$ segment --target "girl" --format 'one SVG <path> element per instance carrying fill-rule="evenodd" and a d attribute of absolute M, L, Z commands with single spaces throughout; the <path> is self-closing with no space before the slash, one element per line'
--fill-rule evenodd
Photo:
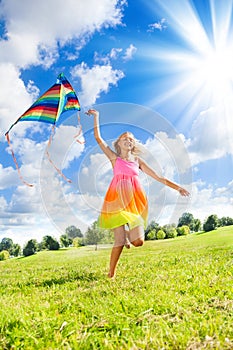
<path fill-rule="evenodd" d="M 147 163 L 138 156 L 139 152 L 134 136 L 130 133 L 126 132 L 119 136 L 114 145 L 115 151 L 112 150 L 101 137 L 99 125 L 99 112 L 91 108 L 86 114 L 94 116 L 94 135 L 97 142 L 102 150 L 109 159 L 112 165 L 114 175 L 105 197 L 101 212 L 99 219 L 99 226 L 103 228 L 113 229 L 115 242 L 111 253 L 108 277 L 114 278 L 118 261 L 124 246 L 130 248 L 130 243 L 136 247 L 144 245 L 144 230 L 147 226 L 148 208 L 146 195 L 139 181 L 139 169 L 156 180 L 178 191 L 183 196 L 189 196 L 189 192 L 185 189 L 163 177 L 159 176 Z"/>

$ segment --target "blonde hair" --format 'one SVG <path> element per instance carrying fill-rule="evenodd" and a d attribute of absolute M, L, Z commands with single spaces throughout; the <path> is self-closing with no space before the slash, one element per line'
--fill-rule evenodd
<path fill-rule="evenodd" d="M 118 156 L 120 155 L 121 151 L 120 147 L 118 143 L 119 143 L 120 139 L 127 135 L 128 136 L 134 141 L 134 146 L 131 151 L 132 154 L 135 155 L 139 155 L 141 152 L 140 148 L 138 146 L 138 142 L 135 138 L 133 134 L 130 132 L 124 132 L 118 137 L 116 141 L 113 142 L 113 145 L 116 152 Z"/>

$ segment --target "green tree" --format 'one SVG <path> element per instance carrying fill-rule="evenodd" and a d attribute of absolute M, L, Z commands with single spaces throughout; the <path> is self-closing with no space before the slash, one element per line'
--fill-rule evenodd
<path fill-rule="evenodd" d="M 69 238 L 67 234 L 64 234 L 60 236 L 60 242 L 63 247 L 69 247 L 73 242 L 74 241 L 70 238 Z"/>
<path fill-rule="evenodd" d="M 83 235 L 80 229 L 74 226 L 75 225 L 70 225 L 72 226 L 67 227 L 65 231 L 65 233 L 66 233 L 68 237 L 72 239 L 76 237 L 83 237 Z"/>
<path fill-rule="evenodd" d="M 7 250 L 9 253 L 10 251 L 10 250 L 13 246 L 13 240 L 10 238 L 5 238 L 7 237 L 3 238 L 0 244 L 0 251 Z"/>
<path fill-rule="evenodd" d="M 218 227 L 218 222 L 219 224 L 218 218 L 216 214 L 213 214 L 209 216 L 206 220 L 203 225 L 203 229 L 206 233 L 207 232 L 214 230 Z"/>
<path fill-rule="evenodd" d="M 164 239 L 166 237 L 166 233 L 161 229 L 159 230 L 158 230 L 156 234 L 156 238 L 159 240 Z"/>
<path fill-rule="evenodd" d="M 223 217 L 219 219 L 219 226 L 221 227 L 226 226 L 233 225 L 233 218 L 229 217 Z"/>
<path fill-rule="evenodd" d="M 171 228 L 168 230 L 167 230 L 166 234 L 166 238 L 169 238 L 167 239 L 171 238 L 175 238 L 177 235 L 178 234 L 176 228 L 173 227 Z"/>
<path fill-rule="evenodd" d="M 76 237 L 73 239 L 73 246 L 77 248 L 85 245 L 84 242 L 84 238 Z"/>
<path fill-rule="evenodd" d="M 226 227 L 227 226 L 233 225 L 233 218 L 229 217 L 227 217 L 226 223 Z"/>
<path fill-rule="evenodd" d="M 153 219 L 147 227 L 145 231 L 145 240 L 149 240 L 152 239 L 148 237 L 148 236 L 151 231 L 153 231 L 157 232 L 160 228 L 159 224 L 157 223 L 156 223 Z"/>
<path fill-rule="evenodd" d="M 177 227 L 177 235 L 180 236 L 188 235 L 190 233 L 190 229 L 189 226 L 185 225 L 181 226 L 183 227 Z"/>
<path fill-rule="evenodd" d="M 155 240 L 156 239 L 156 235 L 157 231 L 154 229 L 153 229 L 149 231 L 147 235 L 147 240 Z"/>
<path fill-rule="evenodd" d="M 101 238 L 101 243 L 104 243 L 109 244 L 114 242 L 114 235 L 113 230 L 109 229 L 101 229 L 103 236 L 102 240 Z"/>
<path fill-rule="evenodd" d="M 60 246 L 57 240 L 51 236 L 47 235 L 43 237 L 42 242 L 42 246 L 44 249 L 53 250 L 59 250 Z"/>
<path fill-rule="evenodd" d="M 95 250 L 97 250 L 97 246 L 100 242 L 104 236 L 104 230 L 102 230 L 98 227 L 97 222 L 96 220 L 92 225 L 90 228 L 89 226 L 85 235 L 85 238 L 86 244 L 93 245 L 95 245 Z"/>
<path fill-rule="evenodd" d="M 199 232 L 201 230 L 202 224 L 200 220 L 198 219 L 194 219 L 192 226 L 192 228 L 190 227 L 191 230 L 195 232 Z"/>
<path fill-rule="evenodd" d="M 0 253 L 0 261 L 6 260 L 10 258 L 10 256 L 9 251 L 5 250 L 2 250 Z"/>
<path fill-rule="evenodd" d="M 32 240 L 29 240 L 26 244 L 23 249 L 23 254 L 25 257 L 28 256 L 32 255 L 36 253 L 38 248 L 38 242 L 34 239 L 30 239 Z"/>
<path fill-rule="evenodd" d="M 177 236 L 176 225 L 177 224 L 172 223 L 174 224 L 167 224 L 162 227 L 162 230 L 165 232 L 166 238 L 175 238 Z"/>
<path fill-rule="evenodd" d="M 21 253 L 21 246 L 17 243 L 15 244 L 13 244 L 13 246 L 10 250 L 10 255 L 14 256 L 15 257 L 19 256 Z"/>
<path fill-rule="evenodd" d="M 192 226 L 194 222 L 194 218 L 193 214 L 186 212 L 185 213 L 184 212 L 180 218 L 179 218 L 177 227 L 181 227 L 185 225 L 185 226 L 189 226 L 192 231 L 193 227 Z"/>

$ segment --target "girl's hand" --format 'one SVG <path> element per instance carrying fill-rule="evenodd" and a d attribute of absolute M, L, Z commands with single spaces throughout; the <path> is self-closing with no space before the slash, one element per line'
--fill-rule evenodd
<path fill-rule="evenodd" d="M 181 187 L 178 188 L 178 192 L 179 192 L 181 196 L 185 196 L 186 197 L 190 196 L 190 193 L 185 189 Z"/>
<path fill-rule="evenodd" d="M 99 112 L 94 109 L 90 109 L 86 112 L 84 113 L 88 115 L 93 115 L 95 117 L 99 116 Z"/>

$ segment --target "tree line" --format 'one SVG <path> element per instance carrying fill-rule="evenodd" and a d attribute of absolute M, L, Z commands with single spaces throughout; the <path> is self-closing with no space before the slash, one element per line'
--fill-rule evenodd
<path fill-rule="evenodd" d="M 3 238 L 0 244 L 0 260 L 5 260 L 11 257 L 16 257 L 22 255 L 26 257 L 43 250 L 58 250 L 62 247 L 66 248 L 71 246 L 75 247 L 79 247 L 87 245 L 94 245 L 96 250 L 99 243 L 113 243 L 113 232 L 110 230 L 104 230 L 99 228 L 96 220 L 87 230 L 84 235 L 81 230 L 73 225 L 67 227 L 64 234 L 60 236 L 59 241 L 55 238 L 49 235 L 45 235 L 40 243 L 36 239 L 31 239 L 24 245 L 23 250 L 18 243 L 14 243 L 11 238 Z M 218 218 L 215 214 L 210 215 L 203 223 L 203 225 L 199 219 L 194 218 L 193 214 L 187 212 L 182 214 L 178 221 L 178 224 L 169 224 L 161 226 L 153 220 L 150 222 L 145 231 L 145 240 L 168 239 L 180 236 L 187 235 L 193 232 L 199 232 L 201 231 L 206 232 L 214 230 L 220 227 L 233 225 L 233 218 L 227 217 Z"/>

